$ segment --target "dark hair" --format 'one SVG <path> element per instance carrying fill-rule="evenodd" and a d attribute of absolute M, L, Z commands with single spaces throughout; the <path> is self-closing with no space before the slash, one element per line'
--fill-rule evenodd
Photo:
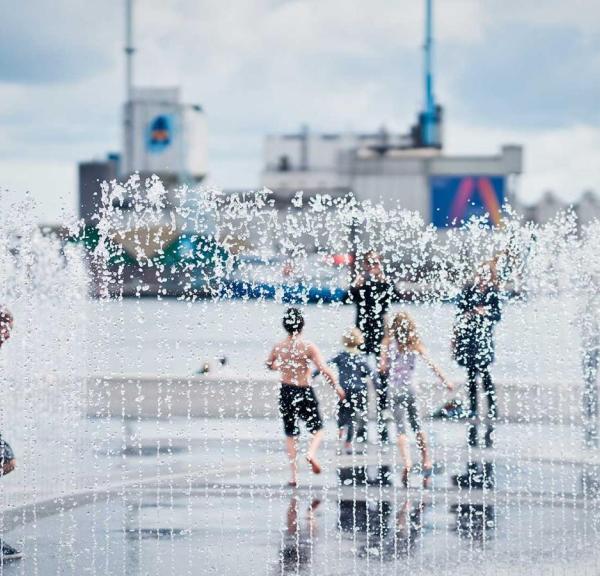
<path fill-rule="evenodd" d="M 0 304 L 0 324 L 10 326 L 8 327 L 12 326 L 14 319 L 12 314 L 7 308 L 3 307 Z"/>
<path fill-rule="evenodd" d="M 368 250 L 368 251 L 364 253 L 362 258 L 363 262 L 363 264 L 367 265 L 368 264 L 372 264 L 374 260 L 375 261 L 380 262 L 381 261 L 380 256 L 375 250 Z"/>
<path fill-rule="evenodd" d="M 291 335 L 295 335 L 300 333 L 304 326 L 304 319 L 301 310 L 294 307 L 292 307 L 287 309 L 283 317 L 283 326 L 287 333 Z"/>

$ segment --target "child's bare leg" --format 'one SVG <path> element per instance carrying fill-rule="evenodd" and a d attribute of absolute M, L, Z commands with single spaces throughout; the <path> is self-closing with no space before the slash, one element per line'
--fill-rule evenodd
<path fill-rule="evenodd" d="M 291 469 L 291 484 L 297 484 L 297 438 L 294 436 L 286 436 L 286 448 Z"/>
<path fill-rule="evenodd" d="M 406 434 L 399 434 L 397 438 L 398 449 L 405 468 L 410 469 L 412 465 L 412 461 L 408 444 L 408 438 Z"/>
<path fill-rule="evenodd" d="M 420 430 L 416 432 L 417 444 L 420 450 L 421 455 L 423 478 L 423 488 L 430 488 L 432 481 L 432 463 L 429 452 L 426 433 Z"/>
<path fill-rule="evenodd" d="M 422 465 L 423 469 L 428 469 L 432 467 L 432 463 L 431 460 L 428 446 L 426 433 L 422 431 L 419 431 L 416 433 L 417 445 L 421 453 L 421 457 Z"/>
<path fill-rule="evenodd" d="M 8 474 L 14 470 L 16 466 L 16 459 L 3 460 L 0 475 L 4 476 L 4 475 Z"/>
<path fill-rule="evenodd" d="M 399 434 L 397 437 L 397 443 L 401 458 L 403 462 L 404 466 L 402 474 L 402 481 L 405 486 L 408 485 L 408 477 L 412 464 L 409 446 L 408 445 L 408 439 L 406 434 Z"/>
<path fill-rule="evenodd" d="M 344 447 L 347 450 L 351 448 L 351 443 L 348 439 L 348 433 L 346 429 L 347 428 L 341 427 L 343 428 L 339 428 L 339 436 L 338 434 L 339 441 L 343 441 Z"/>
<path fill-rule="evenodd" d="M 320 429 L 312 435 L 310 442 L 306 458 L 311 465 L 312 469 L 315 474 L 319 474 L 321 472 L 321 468 L 316 458 L 316 454 L 319 447 L 322 441 L 324 434 L 324 430 Z"/>
<path fill-rule="evenodd" d="M 324 430 L 320 429 L 312 435 L 310 440 L 308 449 L 307 456 L 314 457 L 322 441 L 324 434 Z"/>

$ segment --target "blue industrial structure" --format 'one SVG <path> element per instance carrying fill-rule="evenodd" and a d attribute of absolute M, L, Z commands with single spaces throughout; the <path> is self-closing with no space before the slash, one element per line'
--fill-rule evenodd
<path fill-rule="evenodd" d="M 425 91 L 425 106 L 423 128 L 423 140 L 425 144 L 430 145 L 433 140 L 433 132 L 435 117 L 435 98 L 433 90 L 433 71 L 432 67 L 433 47 L 432 29 L 433 25 L 432 18 L 432 0 L 426 0 L 425 36 L 424 51 L 424 69 Z"/>
<path fill-rule="evenodd" d="M 424 64 L 423 68 L 425 76 L 425 108 L 421 116 L 420 129 L 421 127 L 421 144 L 426 148 L 441 148 L 440 119 L 441 111 L 436 103 L 433 82 L 433 0 L 425 0 L 425 44 L 423 45 L 424 59 Z"/>
<path fill-rule="evenodd" d="M 433 54 L 433 0 L 425 0 L 425 31 L 424 54 L 424 88 L 425 92 L 424 105 L 424 109 L 419 118 L 419 142 L 422 147 L 433 148 L 441 148 L 441 109 L 436 103 L 434 91 Z"/>

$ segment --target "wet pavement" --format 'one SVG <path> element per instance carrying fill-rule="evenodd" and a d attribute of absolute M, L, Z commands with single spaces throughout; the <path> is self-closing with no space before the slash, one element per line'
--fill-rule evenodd
<path fill-rule="evenodd" d="M 309 574 L 320 575 L 355 574 L 596 574 L 600 573 L 600 461 L 598 451 L 582 449 L 577 428 L 499 424 L 495 449 L 467 449 L 463 424 L 434 422 L 428 424 L 436 468 L 431 489 L 422 489 L 419 467 L 415 466 L 408 491 L 400 485 L 400 464 L 396 450 L 370 446 L 365 454 L 338 455 L 331 428 L 322 451 L 323 474 L 315 476 L 303 466 L 298 490 L 286 487 L 287 473 L 278 421 L 191 420 L 182 419 L 158 426 L 155 422 L 90 422 L 99 440 L 91 444 L 95 465 L 80 473 L 79 490 L 32 506 L 5 510 L 0 517 L 4 539 L 24 549 L 23 560 L 0 567 L 0 574 L 149 574 Z"/>

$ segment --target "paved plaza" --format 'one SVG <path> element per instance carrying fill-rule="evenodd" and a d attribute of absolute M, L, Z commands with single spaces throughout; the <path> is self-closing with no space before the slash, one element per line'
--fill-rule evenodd
<path fill-rule="evenodd" d="M 22 547 L 24 559 L 2 567 L 0 574 L 227 574 L 316 574 L 459 574 L 597 574 L 600 478 L 596 475 L 600 454 L 581 448 L 577 427 L 505 424 L 498 427 L 498 441 L 495 449 L 466 449 L 463 424 L 435 422 L 429 423 L 436 472 L 432 489 L 422 490 L 418 468 L 413 471 L 410 489 L 401 488 L 397 451 L 370 446 L 364 454 L 338 455 L 330 427 L 322 452 L 323 475 L 314 476 L 303 466 L 298 490 L 289 489 L 279 421 L 270 420 L 175 419 L 170 422 L 87 421 L 90 433 L 103 441 L 91 442 L 88 464 L 78 469 L 77 490 L 18 507 L 13 504 L 28 499 L 18 486 L 6 484 L 5 502 L 12 501 L 1 516 L 5 539 Z"/>

